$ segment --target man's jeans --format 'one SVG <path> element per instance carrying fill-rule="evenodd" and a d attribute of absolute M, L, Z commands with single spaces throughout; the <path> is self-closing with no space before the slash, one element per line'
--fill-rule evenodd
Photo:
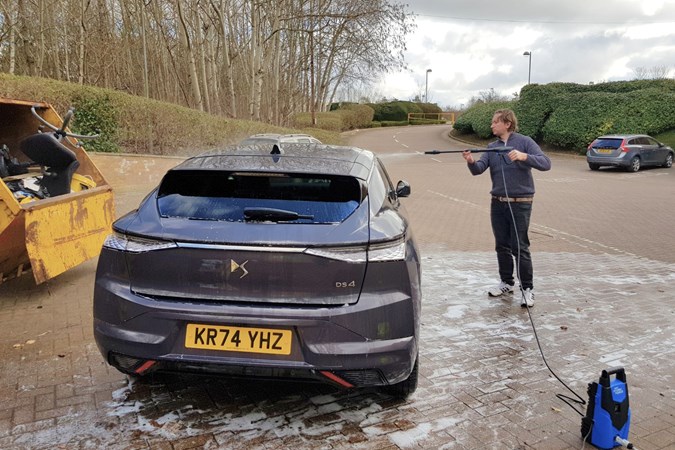
<path fill-rule="evenodd" d="M 491 205 L 491 222 L 496 244 L 496 248 L 500 278 L 504 282 L 514 286 L 514 258 L 516 262 L 517 276 L 523 289 L 533 288 L 533 272 L 528 234 L 532 206 L 532 202 L 503 202 L 493 199 Z"/>

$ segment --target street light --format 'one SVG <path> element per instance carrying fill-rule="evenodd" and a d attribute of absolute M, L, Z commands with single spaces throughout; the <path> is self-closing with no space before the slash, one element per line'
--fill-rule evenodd
<path fill-rule="evenodd" d="M 432 73 L 432 69 L 427 69 L 426 71 L 426 75 L 425 94 L 425 102 L 428 103 L 428 75 L 431 71 Z"/>
<path fill-rule="evenodd" d="M 527 51 L 523 53 L 523 56 L 528 56 L 529 60 L 528 69 L 528 84 L 530 84 L 531 68 L 531 61 L 532 53 L 531 51 Z"/>

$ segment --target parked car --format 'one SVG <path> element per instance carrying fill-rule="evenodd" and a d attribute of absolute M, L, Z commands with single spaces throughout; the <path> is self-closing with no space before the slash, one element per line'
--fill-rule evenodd
<path fill-rule="evenodd" d="M 308 134 L 283 134 L 266 133 L 260 134 L 253 135 L 243 140 L 240 145 L 280 144 L 293 143 L 318 144 L 321 144 L 321 141 Z"/>
<path fill-rule="evenodd" d="M 282 155 L 261 147 L 237 146 L 191 158 L 166 173 L 158 187 L 144 199 L 138 208 L 117 220 L 104 244 L 97 267 L 94 295 L 94 336 L 105 361 L 124 373 L 141 376 L 155 370 L 202 372 L 230 376 L 317 380 L 348 388 L 379 386 L 399 397 L 409 396 L 417 387 L 421 297 L 419 253 L 400 199 L 410 194 L 410 186 L 404 180 L 393 186 L 382 162 L 370 151 L 349 147 L 289 144 Z"/>
<path fill-rule="evenodd" d="M 634 134 L 626 135 L 607 135 L 598 137 L 587 148 L 587 162 L 591 170 L 598 170 L 603 166 L 610 166 L 621 167 L 632 172 L 637 172 L 642 166 L 660 166 L 668 168 L 672 166 L 675 153 L 672 148 L 647 135 Z"/>

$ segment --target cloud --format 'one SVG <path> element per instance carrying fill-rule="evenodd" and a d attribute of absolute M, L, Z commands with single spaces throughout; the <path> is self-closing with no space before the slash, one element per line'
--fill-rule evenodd
<path fill-rule="evenodd" d="M 426 69 L 433 69 L 428 78 L 429 100 L 444 106 L 458 106 L 484 90 L 492 88 L 504 96 L 517 92 L 527 83 L 529 58 L 522 52 L 531 51 L 531 79 L 532 83 L 570 82 L 583 83 L 632 79 L 636 67 L 667 67 L 675 70 L 675 0 L 614 0 L 599 2 L 572 0 L 564 2 L 525 0 L 506 6 L 485 0 L 455 0 L 448 2 L 425 0 L 410 0 L 408 8 L 416 14 L 417 30 L 408 38 L 405 58 L 410 70 L 384 77 L 376 88 L 385 96 L 407 99 L 424 93 Z"/>

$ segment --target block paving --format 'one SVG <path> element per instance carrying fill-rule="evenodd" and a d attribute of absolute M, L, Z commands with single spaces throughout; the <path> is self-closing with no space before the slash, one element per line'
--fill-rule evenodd
<path fill-rule="evenodd" d="M 323 385 L 228 379 L 192 375 L 158 374 L 135 381 L 107 366 L 93 341 L 91 305 L 96 261 L 89 261 L 37 287 L 29 275 L 0 284 L 0 449 L 476 449 L 545 449 L 558 450 L 594 448 L 580 437 L 580 415 L 555 395 L 572 395 L 548 370 L 537 345 L 530 316 L 549 367 L 586 401 L 586 385 L 598 379 L 601 370 L 621 365 L 626 370 L 632 413 L 630 439 L 638 450 L 675 449 L 675 303 L 670 292 L 675 281 L 673 245 L 665 239 L 656 244 L 649 235 L 623 245 L 593 234 L 595 229 L 565 218 L 569 210 L 552 208 L 559 194 L 542 193 L 533 215 L 532 244 L 535 267 L 536 305 L 529 311 L 520 307 L 518 294 L 502 299 L 489 298 L 485 292 L 495 282 L 496 264 L 488 218 L 484 178 L 467 188 L 466 177 L 451 189 L 432 183 L 445 170 L 451 180 L 466 175 L 464 165 L 446 162 L 433 167 L 423 162 L 408 207 L 421 245 L 423 277 L 420 382 L 418 389 L 407 401 L 396 400 L 376 390 L 346 391 Z M 140 184 L 138 188 L 120 189 L 118 214 L 145 195 L 147 186 Z M 631 212 L 625 220 L 671 221 L 675 213 L 655 206 L 646 219 L 642 210 Z M 393 173 L 402 172 L 405 164 L 415 174 L 417 159 L 397 162 L 393 156 L 383 158 Z M 547 180 L 566 186 L 564 166 L 574 167 L 580 161 L 554 157 L 562 181 Z M 652 170 L 641 179 L 657 179 Z M 560 221 L 549 220 L 558 213 Z"/>

